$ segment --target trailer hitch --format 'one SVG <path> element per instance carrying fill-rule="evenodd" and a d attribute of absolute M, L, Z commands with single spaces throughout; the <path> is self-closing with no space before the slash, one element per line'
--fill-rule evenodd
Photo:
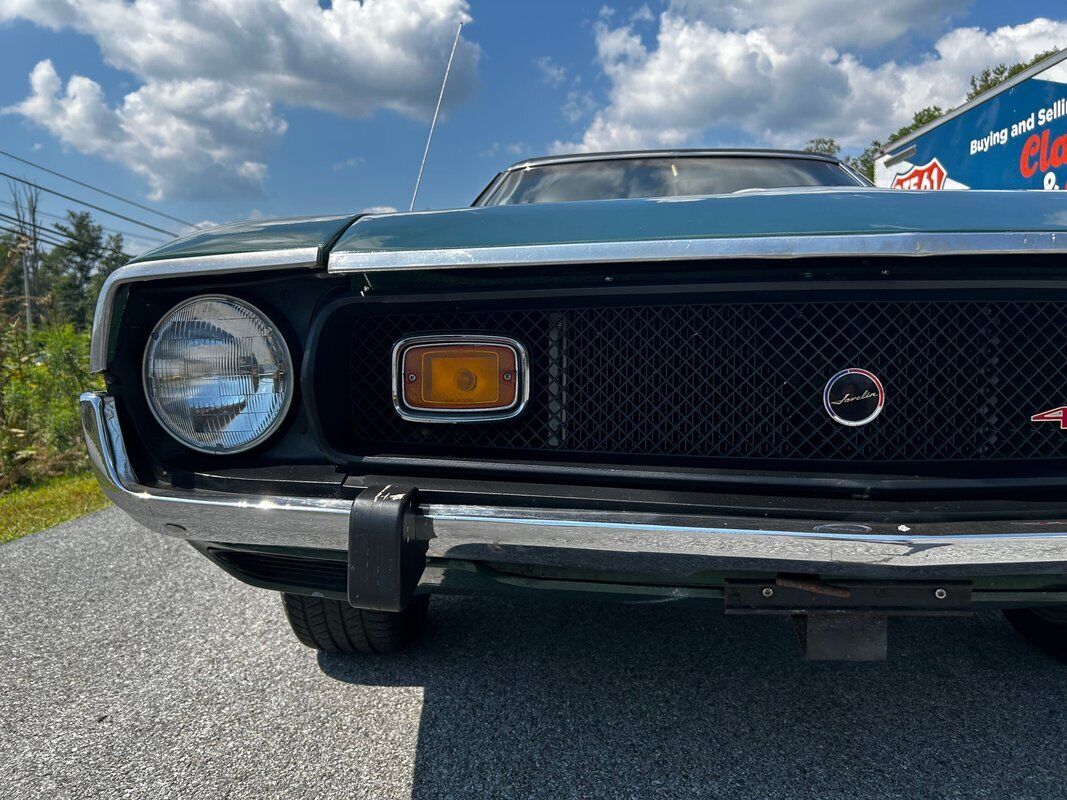
<path fill-rule="evenodd" d="M 889 616 L 966 616 L 973 613 L 971 584 L 958 582 L 906 582 L 842 581 L 826 582 L 813 577 L 797 576 L 780 576 L 769 580 L 727 580 L 724 594 L 726 614 L 765 614 L 790 616 L 798 639 L 808 660 L 880 661 L 887 657 L 887 624 Z"/>

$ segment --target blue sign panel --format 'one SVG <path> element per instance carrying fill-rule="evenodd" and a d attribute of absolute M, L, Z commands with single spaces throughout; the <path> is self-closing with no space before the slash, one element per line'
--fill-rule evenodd
<path fill-rule="evenodd" d="M 1067 62 L 1061 62 L 1002 92 L 883 156 L 878 165 L 876 178 L 879 185 L 907 189 L 1062 189 L 1067 183 Z M 907 156 L 888 165 L 897 154 Z"/>

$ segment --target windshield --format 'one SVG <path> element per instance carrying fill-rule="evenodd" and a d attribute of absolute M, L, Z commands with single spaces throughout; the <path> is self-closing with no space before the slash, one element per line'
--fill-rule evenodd
<path fill-rule="evenodd" d="M 766 189 L 811 186 L 862 186 L 861 181 L 836 163 L 804 158 L 792 158 L 719 156 L 715 157 L 661 157 L 586 161 L 528 166 L 508 173 L 483 203 L 489 205 L 542 203 L 621 198 L 651 198 L 731 193 L 749 189 Z"/>

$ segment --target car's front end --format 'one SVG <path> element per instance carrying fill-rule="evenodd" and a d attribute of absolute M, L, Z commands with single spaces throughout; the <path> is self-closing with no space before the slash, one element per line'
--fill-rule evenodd
<path fill-rule="evenodd" d="M 106 376 L 107 391 L 82 396 L 82 415 L 92 461 L 111 500 L 155 533 L 181 537 L 241 580 L 286 593 L 295 627 L 315 623 L 300 597 L 319 599 L 382 615 L 399 614 L 428 593 L 544 590 L 629 598 L 718 599 L 731 613 L 781 613 L 799 618 L 812 657 L 879 657 L 885 650 L 885 618 L 895 614 L 968 614 L 982 607 L 1053 608 L 1067 603 L 1067 221 L 1056 198 L 1036 193 L 914 194 L 836 188 L 681 199 L 590 201 L 281 223 L 201 235 L 115 272 L 100 297 L 92 366 Z M 345 626 L 300 637 L 328 649 L 369 649 L 331 637 Z"/>

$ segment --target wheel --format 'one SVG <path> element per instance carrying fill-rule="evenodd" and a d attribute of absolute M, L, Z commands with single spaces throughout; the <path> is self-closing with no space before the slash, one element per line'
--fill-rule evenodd
<path fill-rule="evenodd" d="M 1067 662 L 1067 606 L 1057 606 L 1055 607 L 1019 609 L 1008 609 L 1003 612 L 1008 622 L 1028 641 L 1057 659 Z"/>
<path fill-rule="evenodd" d="M 416 639 L 426 624 L 429 595 L 416 596 L 402 612 L 381 612 L 356 609 L 343 601 L 284 593 L 283 603 L 287 618 L 296 637 L 306 646 L 330 653 L 389 653 L 398 651 Z"/>

